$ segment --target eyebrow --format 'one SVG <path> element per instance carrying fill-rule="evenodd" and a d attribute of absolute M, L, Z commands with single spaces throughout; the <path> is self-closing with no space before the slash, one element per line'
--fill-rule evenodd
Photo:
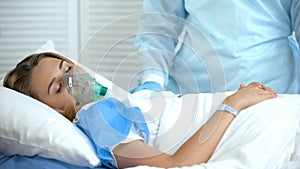
<path fill-rule="evenodd" d="M 48 87 L 48 94 L 49 94 L 51 86 L 53 85 L 56 80 L 56 77 L 52 78 L 52 79 Z M 62 68 L 62 66 L 64 61 L 62 59 L 58 67 L 60 71 Z"/>
<path fill-rule="evenodd" d="M 63 62 L 65 61 L 61 60 L 59 66 L 60 71 L 62 68 Z"/>

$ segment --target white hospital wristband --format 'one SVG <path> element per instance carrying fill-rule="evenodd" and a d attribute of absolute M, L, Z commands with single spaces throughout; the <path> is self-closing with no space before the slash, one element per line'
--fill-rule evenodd
<path fill-rule="evenodd" d="M 230 113 L 236 117 L 238 114 L 238 113 L 235 109 L 231 107 L 226 104 L 221 104 L 218 109 L 218 110 L 225 111 L 229 112 Z"/>

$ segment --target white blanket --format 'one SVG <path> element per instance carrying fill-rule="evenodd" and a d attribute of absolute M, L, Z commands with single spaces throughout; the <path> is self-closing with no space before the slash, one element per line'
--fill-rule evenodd
<path fill-rule="evenodd" d="M 235 119 L 229 127 L 217 147 L 213 155 L 207 163 L 183 167 L 180 168 L 215 169 L 292 169 L 300 168 L 300 138 L 300 134 L 296 135 L 299 126 L 300 112 L 300 95 L 279 95 L 277 98 L 265 101 L 242 111 Z M 135 99 L 145 112 L 151 112 L 151 107 L 160 107 L 156 105 L 165 105 L 161 114 L 156 114 L 150 113 L 146 116 L 152 117 L 153 122 L 159 124 L 157 130 L 151 128 L 156 131 L 156 136 L 152 141 L 153 146 L 169 154 L 174 153 L 197 129 L 201 127 L 227 95 L 233 94 L 232 92 L 209 94 L 194 94 L 186 95 L 179 99 L 171 93 L 158 94 L 154 93 L 148 98 L 141 99 L 144 96 L 150 96 L 143 92 L 135 94 L 139 99 Z M 144 168 L 156 168 L 148 166 L 138 166 L 133 169 Z M 158 113 L 156 108 L 154 112 Z"/>

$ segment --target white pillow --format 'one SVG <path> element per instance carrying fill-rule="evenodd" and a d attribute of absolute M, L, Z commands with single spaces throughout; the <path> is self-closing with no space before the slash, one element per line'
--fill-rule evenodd
<path fill-rule="evenodd" d="M 1 80 L 0 91 L 1 98 L 0 99 L 0 152 L 6 155 L 12 155 L 17 154 L 27 156 L 32 156 L 36 155 L 47 158 L 54 159 L 80 166 L 85 166 L 90 167 L 97 166 L 100 162 L 95 153 L 94 150 L 86 136 L 76 127 L 69 121 L 53 109 L 42 103 L 32 98 L 2 86 L 2 82 Z M 49 41 L 35 52 L 44 52 L 49 51 L 58 53 L 55 49 L 52 41 Z"/>
<path fill-rule="evenodd" d="M 0 112 L 0 152 L 6 155 L 12 155 L 16 154 L 30 156 L 38 155 L 47 158 L 54 159 L 81 166 L 88 166 L 90 167 L 98 165 L 100 161 L 95 154 L 94 150 L 90 143 L 82 132 L 64 117 L 54 110 L 46 105 L 32 98 L 7 88 L 0 86 L 0 96 L 1 94 L 0 105 L 1 109 Z"/>
<path fill-rule="evenodd" d="M 48 41 L 34 52 L 34 53 L 38 53 L 49 52 L 56 53 L 62 55 L 62 54 L 55 49 L 55 46 L 53 41 L 49 40 Z"/>

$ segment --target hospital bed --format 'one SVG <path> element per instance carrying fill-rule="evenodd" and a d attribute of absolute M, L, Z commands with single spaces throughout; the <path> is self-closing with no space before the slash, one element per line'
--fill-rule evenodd
<path fill-rule="evenodd" d="M 72 168 L 76 169 L 91 168 L 102 168 L 92 145 L 84 134 L 69 121 L 47 106 L 31 98 L 1 86 L 0 87 L 0 104 L 1 108 L 0 115 L 0 169 L 16 168 L 35 169 L 40 168 L 51 169 Z M 228 128 L 209 161 L 205 163 L 177 168 L 196 169 L 237 169 L 241 168 L 270 169 L 295 169 L 300 168 L 300 95 L 293 95 L 280 95 L 275 99 L 268 100 L 246 109 L 239 114 Z M 157 93 L 149 91 L 141 91 L 134 94 L 130 94 L 100 75 L 93 72 L 85 67 L 85 70 L 95 75 L 96 79 L 116 93 L 115 97 L 120 100 L 126 100 L 138 105 L 145 114 L 146 120 L 151 121 L 149 126 L 151 139 L 149 144 L 169 154 L 174 153 L 211 115 L 224 98 L 233 92 L 207 93 L 191 94 L 179 97 L 170 92 Z M 150 168 L 156 168 L 149 166 L 138 166 L 131 169 Z"/>

